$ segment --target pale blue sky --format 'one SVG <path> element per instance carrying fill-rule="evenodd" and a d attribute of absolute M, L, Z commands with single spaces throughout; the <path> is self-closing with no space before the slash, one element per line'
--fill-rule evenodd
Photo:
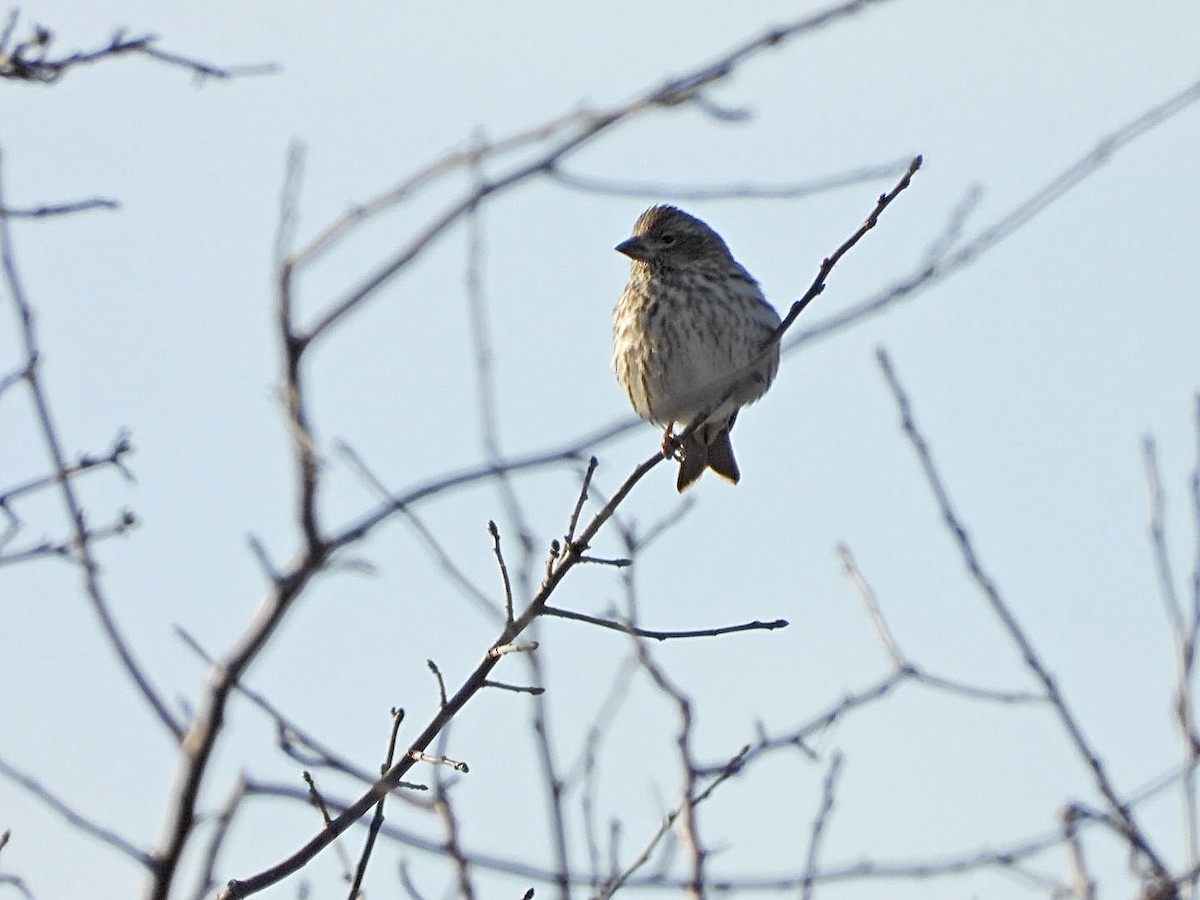
<path fill-rule="evenodd" d="M 735 436 L 744 482 L 734 489 L 707 476 L 690 495 L 696 506 L 638 562 L 639 603 L 647 627 L 696 628 L 783 617 L 790 629 L 655 647 L 657 658 L 696 697 L 699 749 L 707 762 L 729 758 L 762 724 L 782 733 L 885 672 L 887 664 L 833 551 L 848 542 L 910 658 L 942 676 L 1004 689 L 1033 687 L 961 565 L 903 436 L 873 350 L 886 345 L 978 549 L 1126 791 L 1149 782 L 1180 759 L 1171 716 L 1174 665 L 1148 542 L 1141 437 L 1157 437 L 1180 587 L 1195 553 L 1185 486 L 1196 456 L 1192 399 L 1200 383 L 1197 312 L 1200 109 L 1190 109 L 1115 156 L 1105 168 L 973 266 L 887 313 L 789 356 L 769 396 L 741 416 Z M 460 2 L 134 3 L 59 1 L 24 3 L 23 19 L 52 27 L 58 51 L 94 48 L 119 25 L 217 65 L 277 62 L 277 75 L 194 87 L 188 74 L 133 57 L 75 71 L 54 87 L 0 84 L 0 144 L 6 200 L 16 207 L 104 195 L 122 209 L 13 225 L 21 273 L 39 313 L 46 379 L 69 448 L 98 452 L 124 427 L 137 445 L 135 486 L 103 473 L 81 484 L 97 520 L 128 505 L 143 527 L 100 550 L 115 613 L 168 698 L 195 698 L 205 673 L 170 628 L 179 623 L 217 652 L 242 629 L 263 588 L 245 536 L 255 533 L 282 564 L 293 552 L 291 460 L 274 392 L 279 368 L 272 326 L 271 255 L 286 149 L 294 138 L 308 146 L 299 213 L 301 238 L 450 149 L 533 125 L 576 107 L 617 103 L 817 4 Z M 709 94 L 714 103 L 753 112 L 744 124 L 720 123 L 691 109 L 653 112 L 587 148 L 568 167 L 588 176 L 667 185 L 790 184 L 923 153 L 926 165 L 876 229 L 842 261 L 798 328 L 847 309 L 911 271 L 973 183 L 983 188 L 966 237 L 998 218 L 1128 120 L 1200 78 L 1200 10 L 1192 3 L 893 0 L 843 24 L 761 55 Z M 908 689 L 823 737 L 820 762 L 780 755 L 724 787 L 702 820 L 715 874 L 766 875 L 798 871 L 829 752 L 846 757 L 824 863 L 952 857 L 1052 830 L 1065 801 L 1099 802 L 1047 712 L 995 708 Z M 556 446 L 629 413 L 609 366 L 611 315 L 628 263 L 613 250 L 644 206 L 676 196 L 600 197 L 538 181 L 502 197 L 486 210 L 486 291 L 494 343 L 501 445 L 512 454 Z M 344 439 L 396 490 L 481 459 L 465 286 L 466 231 L 458 227 L 316 352 L 310 374 L 317 434 L 328 463 L 325 509 L 334 525 L 360 513 L 375 499 L 333 450 Z M 250 674 L 250 682 L 364 768 L 378 765 L 392 704 L 408 708 L 413 734 L 437 701 L 424 660 L 434 658 L 454 685 L 495 635 L 401 522 L 360 548 L 380 574 L 321 578 Z M 172 748 L 125 685 L 66 566 L 46 563 L 1 569 L 0 753 L 138 844 L 152 845 L 175 763 Z M 522 696 L 487 693 L 459 717 L 446 752 L 473 766 L 455 792 L 469 847 L 546 864 L 545 820 Z M 782 312 L 892 182 L 888 178 L 801 200 L 679 202 L 718 230 Z M 83 874 L 95 900 L 131 896 L 143 881 L 137 868 L 70 830 L 12 785 L 0 780 L 0 827 L 14 830 L 0 863 L 43 898 L 77 895 Z M 676 800 L 672 711 L 640 682 L 605 743 L 602 818 L 620 817 L 628 857 Z M 572 761 L 628 644 L 616 634 L 552 620 L 540 633 L 561 758 Z M 377 221 L 300 281 L 300 299 L 309 315 L 325 308 L 462 190 L 458 180 Z M 495 490 L 475 489 L 422 508 L 423 517 L 475 583 L 498 598 L 486 520 L 496 518 L 517 563 L 515 531 Z M 256 802 L 232 839 L 220 876 L 247 876 L 292 851 L 318 828 L 307 809 Z M 240 703 L 210 782 L 212 805 L 238 770 L 298 786 L 297 767 L 273 749 L 269 723 Z M 562 532 L 578 482 L 566 468 L 515 481 L 539 549 Z M 822 897 L 1038 896 L 999 876 L 828 887 Z M 3 485 L 43 465 L 28 410 L 12 392 L 0 398 Z M 601 447 L 597 486 L 611 492 L 660 439 L 647 425 Z M 598 614 L 623 600 L 619 579 L 606 569 L 571 576 L 555 603 Z M 646 528 L 675 513 L 674 473 L 661 465 L 635 490 L 624 516 Z M 1178 802 L 1171 796 L 1146 814 L 1163 853 L 1180 860 Z M 1122 896 L 1123 850 L 1099 841 L 1093 863 Z M 367 882 L 372 896 L 402 896 L 388 847 Z M 306 871 L 318 897 L 342 890 L 329 853 Z M 28 507 L 31 535 L 57 534 L 56 504 Z M 520 896 L 528 883 L 480 875 L 484 896 Z M 444 871 L 417 865 L 426 896 L 443 896 Z M 392 822 L 437 834 L 435 825 L 394 805 Z M 8 312 L 0 336 L 2 371 L 16 359 Z M 1039 868 L 1065 880 L 1060 857 Z M 610 533 L 596 552 L 622 552 Z"/>

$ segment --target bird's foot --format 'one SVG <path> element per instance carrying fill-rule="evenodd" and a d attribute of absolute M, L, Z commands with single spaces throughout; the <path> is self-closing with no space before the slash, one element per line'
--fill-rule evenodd
<path fill-rule="evenodd" d="M 672 426 L 669 425 L 665 428 L 661 450 L 663 458 L 669 460 L 675 459 L 677 460 L 682 458 L 678 440 L 674 434 Z"/>

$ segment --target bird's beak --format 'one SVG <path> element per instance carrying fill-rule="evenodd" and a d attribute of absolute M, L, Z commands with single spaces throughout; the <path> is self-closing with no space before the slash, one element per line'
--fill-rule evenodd
<path fill-rule="evenodd" d="M 651 256 L 650 251 L 643 239 L 639 236 L 633 236 L 619 244 L 613 249 L 635 260 L 644 261 L 648 261 Z"/>

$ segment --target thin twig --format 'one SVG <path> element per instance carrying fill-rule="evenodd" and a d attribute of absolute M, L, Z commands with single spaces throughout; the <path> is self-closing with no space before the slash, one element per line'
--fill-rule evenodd
<path fill-rule="evenodd" d="M 537 696 L 545 693 L 545 688 L 535 686 L 515 685 L 488 679 L 485 683 L 485 687 L 493 688 L 510 692 L 521 693 Z"/>
<path fill-rule="evenodd" d="M 43 541 L 35 545 L 0 554 L 0 566 L 9 565 L 45 557 L 55 557 L 78 564 L 77 549 L 80 540 L 76 536 L 69 539 L 57 541 Z M 130 510 L 120 510 L 112 522 L 84 529 L 83 534 L 88 543 L 93 546 L 110 538 L 124 535 L 139 523 L 136 517 Z M 8 530 L 0 545 L 2 546 L 14 538 L 17 530 L 15 526 Z"/>
<path fill-rule="evenodd" d="M 544 695 L 544 689 L 533 695 L 529 713 L 529 720 L 538 757 L 540 775 L 545 790 L 550 848 L 554 864 L 554 883 L 558 891 L 559 900 L 570 900 L 571 863 L 567 830 L 567 815 L 565 807 L 565 783 L 562 776 L 551 730 L 550 707 Z M 545 679 L 541 659 L 537 653 L 525 654 L 531 682 L 536 685 L 544 685 Z"/>
<path fill-rule="evenodd" d="M 562 186 L 587 193 L 640 198 L 670 197 L 677 201 L 752 200 L 795 200 L 863 183 L 893 178 L 911 161 L 907 157 L 890 163 L 862 167 L 801 182 L 772 185 L 743 183 L 720 186 L 692 186 L 655 183 L 637 183 L 598 178 L 567 172 L 560 166 L 556 166 L 548 172 L 550 178 Z"/>
<path fill-rule="evenodd" d="M 360 896 L 362 881 L 380 830 L 384 822 L 384 805 L 386 798 L 381 797 L 376 806 L 360 858 L 355 868 L 354 878 L 348 896 L 349 900 L 356 900 Z M 380 775 L 384 774 L 393 764 L 399 729 L 404 721 L 405 713 L 400 707 L 391 709 L 392 722 L 384 761 L 380 768 Z"/>
<path fill-rule="evenodd" d="M 485 231 L 481 204 L 476 204 L 466 211 L 467 237 L 465 275 L 468 313 L 473 359 L 473 368 L 478 428 L 485 460 L 494 464 L 502 458 L 496 395 L 497 389 L 489 311 L 485 286 Z M 507 517 L 523 546 L 532 544 L 532 532 L 508 474 L 502 472 L 493 481 Z M 477 191 L 485 180 L 480 156 L 474 156 L 470 166 L 470 174 Z"/>
<path fill-rule="evenodd" d="M 406 505 L 397 510 L 423 543 L 430 554 L 437 560 L 447 577 L 490 618 L 497 619 L 503 615 L 488 596 L 471 581 L 442 545 L 439 540 L 412 508 Z M 334 442 L 334 450 L 348 461 L 361 480 L 385 503 L 391 504 L 395 499 L 381 479 L 375 474 L 362 457 L 348 442 L 339 439 Z"/>
<path fill-rule="evenodd" d="M 909 187 L 912 179 L 923 163 L 923 157 L 918 155 L 913 157 L 904 173 L 892 190 L 880 195 L 873 210 L 854 233 L 848 238 L 829 256 L 822 261 L 816 276 L 804 295 L 794 302 L 766 346 L 774 346 L 797 318 L 812 301 L 824 291 L 828 277 L 837 262 L 876 226 L 881 215 L 901 193 Z"/>
<path fill-rule="evenodd" d="M 873 590 L 860 571 L 850 549 L 843 544 L 838 546 L 838 553 L 844 572 L 865 605 L 874 630 L 889 657 L 896 672 L 904 675 L 911 680 L 943 692 L 971 699 L 1006 704 L 1024 704 L 1046 702 L 1046 696 L 1025 691 L 1003 691 L 966 684 L 929 673 L 909 661 L 900 647 L 889 627 Z"/>
<path fill-rule="evenodd" d="M 6 886 L 11 887 L 28 900 L 38 900 L 34 894 L 20 877 L 8 874 L 0 873 L 0 886 Z"/>
<path fill-rule="evenodd" d="M 0 217 L 0 261 L 13 303 L 23 348 L 25 376 L 31 394 L 40 435 L 56 473 L 60 496 L 73 532 L 73 550 L 80 568 L 85 592 L 110 646 L 116 654 L 124 671 L 160 722 L 178 740 L 182 739 L 184 729 L 142 669 L 114 618 L 100 582 L 99 566 L 92 552 L 91 539 L 84 510 L 69 473 L 70 468 L 40 375 L 38 340 L 33 309 L 27 298 L 17 268 L 8 218 Z M 0 176 L 0 209 L 5 205 L 3 181 Z"/>
<path fill-rule="evenodd" d="M 274 73 L 278 69 L 273 65 L 267 64 L 220 67 L 181 55 L 158 49 L 155 45 L 157 38 L 149 35 L 128 39 L 119 30 L 103 48 L 88 52 L 76 52 L 59 58 L 48 58 L 46 51 L 53 37 L 49 30 L 37 28 L 34 39 L 17 45 L 11 53 L 0 54 L 0 78 L 46 84 L 56 82 L 68 71 L 79 66 L 92 64 L 122 55 L 141 54 L 165 63 L 190 70 L 199 78 L 225 79 Z M 11 33 L 11 28 L 6 28 L 6 36 Z"/>
<path fill-rule="evenodd" d="M 0 53 L 6 53 L 8 50 L 9 43 L 15 31 L 19 18 L 19 8 L 13 7 L 10 11 L 2 28 L 0 28 Z"/>
<path fill-rule="evenodd" d="M 883 615 L 874 591 L 861 573 L 848 546 L 841 544 L 836 550 L 846 576 L 864 604 L 876 635 L 889 657 L 895 669 L 899 671 L 908 668 L 909 664 L 894 637 Z"/>
<path fill-rule="evenodd" d="M 1189 658 L 1189 667 L 1194 665 L 1196 649 L 1200 640 L 1200 392 L 1193 397 L 1194 413 L 1194 424 L 1196 448 L 1196 462 L 1190 478 L 1190 486 L 1195 546 L 1195 553 L 1191 577 L 1192 585 L 1192 592 L 1190 618 L 1191 622 L 1188 644 L 1192 652 Z"/>
<path fill-rule="evenodd" d="M 444 708 L 447 703 L 446 687 L 444 679 L 438 667 L 432 659 L 427 659 L 427 666 L 435 678 L 437 683 L 440 707 Z"/>
<path fill-rule="evenodd" d="M 342 757 L 299 725 L 262 694 L 239 681 L 235 690 L 268 715 L 276 725 L 281 750 L 290 757 L 305 765 L 330 768 L 366 783 L 373 783 L 377 776 Z M 215 660 L 187 630 L 177 625 L 173 629 L 187 647 L 208 665 L 215 665 Z M 303 745 L 312 755 L 305 759 L 296 748 L 291 746 L 292 741 Z M 425 790 L 425 785 L 407 784 L 408 789 Z"/>
<path fill-rule="evenodd" d="M 691 700 L 683 690 L 673 682 L 650 654 L 648 646 L 642 642 L 635 643 L 639 663 L 655 685 L 676 708 L 678 719 L 675 741 L 681 775 L 681 798 L 677 819 L 680 835 L 690 858 L 690 874 L 686 890 L 688 896 L 698 900 L 704 897 L 707 886 L 707 863 L 710 852 L 701 839 L 695 798 L 698 790 L 699 773 L 692 749 L 694 719 Z"/>
<path fill-rule="evenodd" d="M 834 793 L 844 758 L 836 751 L 832 756 L 826 776 L 823 782 L 821 802 L 816 813 L 810 833 L 801 885 L 801 900 L 812 900 L 819 866 L 819 853 L 823 837 L 834 807 Z"/>
<path fill-rule="evenodd" d="M 412 879 L 411 874 L 406 860 L 401 860 L 399 866 L 399 875 L 401 884 L 411 900 L 424 900 L 424 896 L 417 888 Z"/>
<path fill-rule="evenodd" d="M 583 507 L 588 498 L 588 492 L 594 475 L 599 463 L 597 457 L 591 456 L 583 476 L 580 490 L 569 520 L 564 540 L 565 544 L 571 544 L 574 540 L 574 536 Z"/>
<path fill-rule="evenodd" d="M 1175 714 L 1182 744 L 1184 761 L 1200 756 L 1200 738 L 1197 734 L 1191 683 L 1196 647 L 1190 642 L 1194 624 L 1186 619 L 1184 607 L 1178 595 L 1166 537 L 1164 492 L 1159 472 L 1156 445 L 1153 437 L 1147 436 L 1143 442 L 1143 458 L 1149 496 L 1149 529 L 1160 592 L 1170 628 L 1176 659 Z M 1200 857 L 1200 842 L 1194 769 L 1189 769 L 1185 774 L 1181 792 L 1184 836 L 1189 868 L 1195 868 Z"/>
<path fill-rule="evenodd" d="M 94 469 L 104 467 L 116 467 L 128 480 L 132 480 L 132 476 L 123 459 L 134 451 L 129 434 L 123 431 L 115 439 L 107 453 L 101 456 L 83 455 L 54 474 L 31 479 L 8 488 L 0 493 L 0 507 L 7 507 L 12 501 L 24 496 L 57 485 L 63 477 L 69 478 Z M 27 378 L 28 366 L 21 374 L 22 379 Z M 38 364 L 36 358 L 32 364 Z"/>
<path fill-rule="evenodd" d="M 214 875 L 219 857 L 234 817 L 246 795 L 246 783 L 244 777 L 239 776 L 234 782 L 215 819 L 213 830 L 204 851 L 195 890 L 193 894 L 193 900 L 204 900 L 209 894 L 216 881 Z"/>
<path fill-rule="evenodd" d="M 331 821 L 331 815 L 327 806 L 315 783 L 315 778 L 307 771 L 303 771 L 302 776 L 307 786 L 310 800 L 320 811 L 324 824 L 328 827 Z"/>
<path fill-rule="evenodd" d="M 908 676 L 912 681 L 942 692 L 972 700 L 1009 705 L 1037 704 L 1049 702 L 1043 694 L 1028 691 L 1006 690 L 975 686 L 928 673 L 922 669 L 910 664 L 907 670 Z"/>
<path fill-rule="evenodd" d="M 415 762 L 422 762 L 437 766 L 446 766 L 464 774 L 469 773 L 469 766 L 466 762 L 451 759 L 444 756 L 431 755 L 422 751 L 414 750 L 407 754 L 411 760 Z"/>
<path fill-rule="evenodd" d="M 659 827 L 652 835 L 638 855 L 629 866 L 604 883 L 594 896 L 593 900 L 607 900 L 624 886 L 637 884 L 633 877 L 636 872 L 647 863 L 657 847 L 670 832 L 679 817 L 687 809 L 693 810 L 712 796 L 718 788 L 742 769 L 749 747 L 742 747 L 722 768 L 704 790 L 692 797 L 684 798 L 679 805 L 664 817 Z M 671 887 L 685 888 L 691 885 L 694 877 L 685 882 L 674 882 Z M 650 883 L 663 883 L 660 878 Z M 710 888 L 720 886 L 710 883 Z"/>
<path fill-rule="evenodd" d="M 90 198 L 59 204 L 45 204 L 40 206 L 20 208 L 16 207 L 0 207 L 0 217 L 39 219 L 63 215 L 68 215 L 98 209 L 105 209 L 109 210 L 118 209 L 120 205 L 117 201 L 106 198 Z"/>
<path fill-rule="evenodd" d="M 62 800 L 33 777 L 18 769 L 0 757 L 0 774 L 27 792 L 67 821 L 70 826 L 106 844 L 147 869 L 152 869 L 155 863 L 152 855 L 137 847 L 114 831 L 99 824 L 84 816 L 68 803 Z"/>
<path fill-rule="evenodd" d="M 1096 900 L 1096 886 L 1088 870 L 1082 844 L 1078 832 L 1077 823 L 1080 817 L 1079 809 L 1071 804 L 1063 810 L 1062 816 L 1064 840 L 1067 846 L 1071 867 L 1074 896 L 1078 900 Z"/>
<path fill-rule="evenodd" d="M 1149 530 L 1160 591 L 1166 614 L 1174 636 L 1182 648 L 1187 631 L 1183 608 L 1176 590 L 1170 557 L 1166 541 L 1164 493 L 1158 467 L 1156 444 L 1152 436 L 1146 436 L 1143 441 L 1143 460 L 1149 497 L 1150 515 Z"/>
<path fill-rule="evenodd" d="M 310 802 L 317 807 L 327 828 L 331 820 L 331 814 L 323 796 L 318 789 L 314 778 L 310 772 L 303 770 L 302 775 L 307 785 Z M 351 877 L 349 857 L 341 842 L 335 842 L 334 849 L 345 880 L 349 881 Z"/>
<path fill-rule="evenodd" d="M 543 611 L 545 615 L 582 622 L 628 634 L 660 641 L 701 637 L 712 637 L 732 633 L 761 630 L 774 630 L 789 626 L 788 620 L 779 619 L 767 622 L 757 620 L 742 624 L 705 629 L 663 631 L 646 629 L 624 622 L 611 620 L 546 605 Z"/>
<path fill-rule="evenodd" d="M 460 829 L 457 817 L 450 802 L 448 786 L 439 775 L 436 780 L 436 793 L 434 808 L 442 822 L 445 838 L 441 851 L 452 860 L 457 890 L 457 895 L 465 900 L 475 900 L 475 893 L 470 863 L 461 846 Z"/>
<path fill-rule="evenodd" d="M 504 598 L 505 620 L 506 624 L 511 624 L 514 619 L 513 594 L 507 567 L 502 553 L 499 530 L 495 522 L 489 519 L 488 530 L 493 540 L 493 549 L 501 575 L 504 592 Z"/>

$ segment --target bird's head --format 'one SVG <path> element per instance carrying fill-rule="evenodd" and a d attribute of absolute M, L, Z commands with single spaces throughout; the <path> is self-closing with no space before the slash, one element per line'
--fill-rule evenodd
<path fill-rule="evenodd" d="M 702 221 L 672 206 L 660 205 L 646 210 L 635 223 L 632 236 L 616 246 L 616 250 L 636 261 L 648 264 L 653 268 L 677 268 L 699 260 L 719 260 L 723 262 L 732 258 L 726 245 L 720 236 Z"/>

